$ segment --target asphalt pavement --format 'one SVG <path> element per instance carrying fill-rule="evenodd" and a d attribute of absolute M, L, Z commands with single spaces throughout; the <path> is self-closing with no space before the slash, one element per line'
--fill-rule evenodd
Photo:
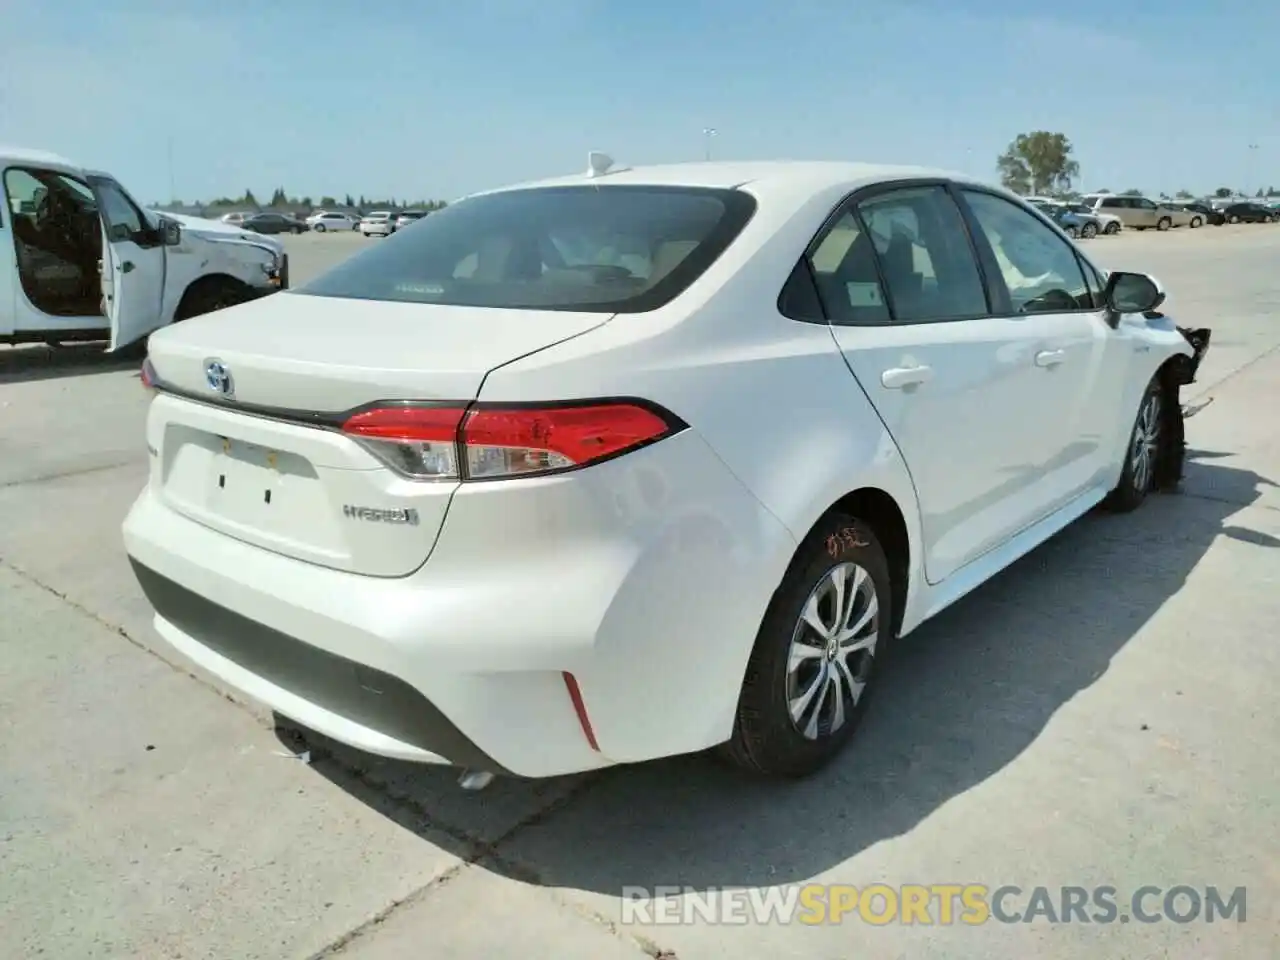
<path fill-rule="evenodd" d="M 1214 327 L 1214 344 L 1190 399 L 1210 402 L 1188 425 L 1191 458 L 1183 493 L 1156 497 L 1131 516 L 1086 518 L 905 640 L 854 748 L 818 778 L 795 784 L 757 784 L 696 756 L 533 784 L 499 780 L 478 795 L 458 790 L 455 772 L 384 761 L 274 728 L 271 715 L 211 682 L 161 643 L 123 557 L 118 526 L 145 479 L 144 398 L 135 367 L 103 358 L 93 347 L 0 349 L 0 957 L 68 958 L 584 958 L 1041 958 L 1268 958 L 1280 957 L 1280 697 L 1280 488 L 1280 272 L 1280 225 L 1100 237 L 1084 246 L 1104 267 L 1145 269 L 1164 280 L 1179 322 Z M 1123 907 L 1139 887 L 1247 890 L 1247 914 L 1213 922 L 1048 922 L 876 922 L 854 909 L 839 923 L 663 922 L 626 909 L 625 888 L 688 887 L 705 907 L 709 890 L 739 887 L 787 892 L 806 882 L 844 886 L 970 884 L 1020 887 L 1007 908 L 1024 907 L 1034 888 L 1115 886 Z M 295 284 L 375 241 L 332 235 L 288 238 Z"/>

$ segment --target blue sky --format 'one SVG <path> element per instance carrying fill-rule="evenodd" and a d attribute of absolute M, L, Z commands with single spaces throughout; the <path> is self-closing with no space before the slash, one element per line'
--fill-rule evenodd
<path fill-rule="evenodd" d="M 8 5 L 0 38 L 0 141 L 52 150 L 112 171 L 145 202 L 168 199 L 171 171 L 176 195 L 186 201 L 283 185 L 294 194 L 353 193 L 451 199 L 476 189 L 582 169 L 588 149 L 604 149 L 626 165 L 702 159 L 705 127 L 715 127 L 714 155 L 724 159 L 825 158 L 928 164 L 995 178 L 994 158 L 1018 131 L 1063 130 L 1075 144 L 1085 189 L 1197 190 L 1280 181 L 1280 6 L 1255 0 L 1080 1 L 1053 7 L 1009 0 L 975 0 L 964 7 L 934 0 L 858 3 L 847 0 L 648 0 L 416 0 L 218 0 L 52 0 Z"/>

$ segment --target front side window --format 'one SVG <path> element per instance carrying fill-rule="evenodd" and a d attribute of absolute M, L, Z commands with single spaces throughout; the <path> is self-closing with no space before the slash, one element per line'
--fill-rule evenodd
<path fill-rule="evenodd" d="M 1093 308 L 1094 301 L 1075 252 L 1068 242 L 1026 211 L 1005 199 L 988 193 L 965 190 L 963 195 L 993 253 L 1010 296 L 1014 311 L 1021 313 L 1060 312 Z"/>
<path fill-rule="evenodd" d="M 953 320 L 983 316 L 989 312 L 984 286 L 961 213 L 943 186 L 901 188 L 873 196 L 858 205 L 858 213 L 872 241 L 894 321 L 901 323 Z"/>
<path fill-rule="evenodd" d="M 420 224 L 342 263 L 295 292 L 315 296 L 515 309 L 634 313 L 656 309 L 679 295 L 703 273 L 736 238 L 756 210 L 755 199 L 745 192 L 727 189 L 652 186 L 610 185 L 513 190 L 472 197 L 421 219 Z"/>
<path fill-rule="evenodd" d="M 113 242 L 133 240 L 144 230 L 146 224 L 141 213 L 118 184 L 108 178 L 94 178 L 92 183 L 100 200 L 102 217 L 106 225 L 109 240 Z"/>

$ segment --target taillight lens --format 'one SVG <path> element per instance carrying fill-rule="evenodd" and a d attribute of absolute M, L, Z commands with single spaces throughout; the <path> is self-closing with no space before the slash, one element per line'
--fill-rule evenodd
<path fill-rule="evenodd" d="M 471 409 L 458 406 L 407 405 L 377 407 L 354 414 L 343 424 L 343 432 L 354 437 L 395 471 L 418 480 L 488 480 L 544 474 L 572 469 L 608 459 L 666 437 L 684 426 L 678 419 L 651 405 L 633 401 L 601 401 L 555 406 L 488 406 Z"/>
<path fill-rule="evenodd" d="M 145 389 L 153 392 L 156 388 L 156 377 L 154 368 L 148 357 L 143 363 L 140 372 L 140 382 Z"/>

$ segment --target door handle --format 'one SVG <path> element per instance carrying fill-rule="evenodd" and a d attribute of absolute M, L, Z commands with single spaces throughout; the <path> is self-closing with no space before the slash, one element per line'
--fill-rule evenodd
<path fill-rule="evenodd" d="M 131 261 L 124 261 L 121 265 L 121 273 L 129 273 L 135 268 L 135 264 Z"/>
<path fill-rule="evenodd" d="M 1050 368 L 1062 364 L 1066 359 L 1066 352 L 1062 350 L 1055 350 L 1051 351 L 1041 351 L 1035 355 L 1035 364 L 1040 367 Z"/>
<path fill-rule="evenodd" d="M 883 372 L 881 378 L 882 385 L 889 389 L 899 389 L 928 382 L 933 378 L 933 368 L 921 365 L 912 367 L 892 368 Z"/>

